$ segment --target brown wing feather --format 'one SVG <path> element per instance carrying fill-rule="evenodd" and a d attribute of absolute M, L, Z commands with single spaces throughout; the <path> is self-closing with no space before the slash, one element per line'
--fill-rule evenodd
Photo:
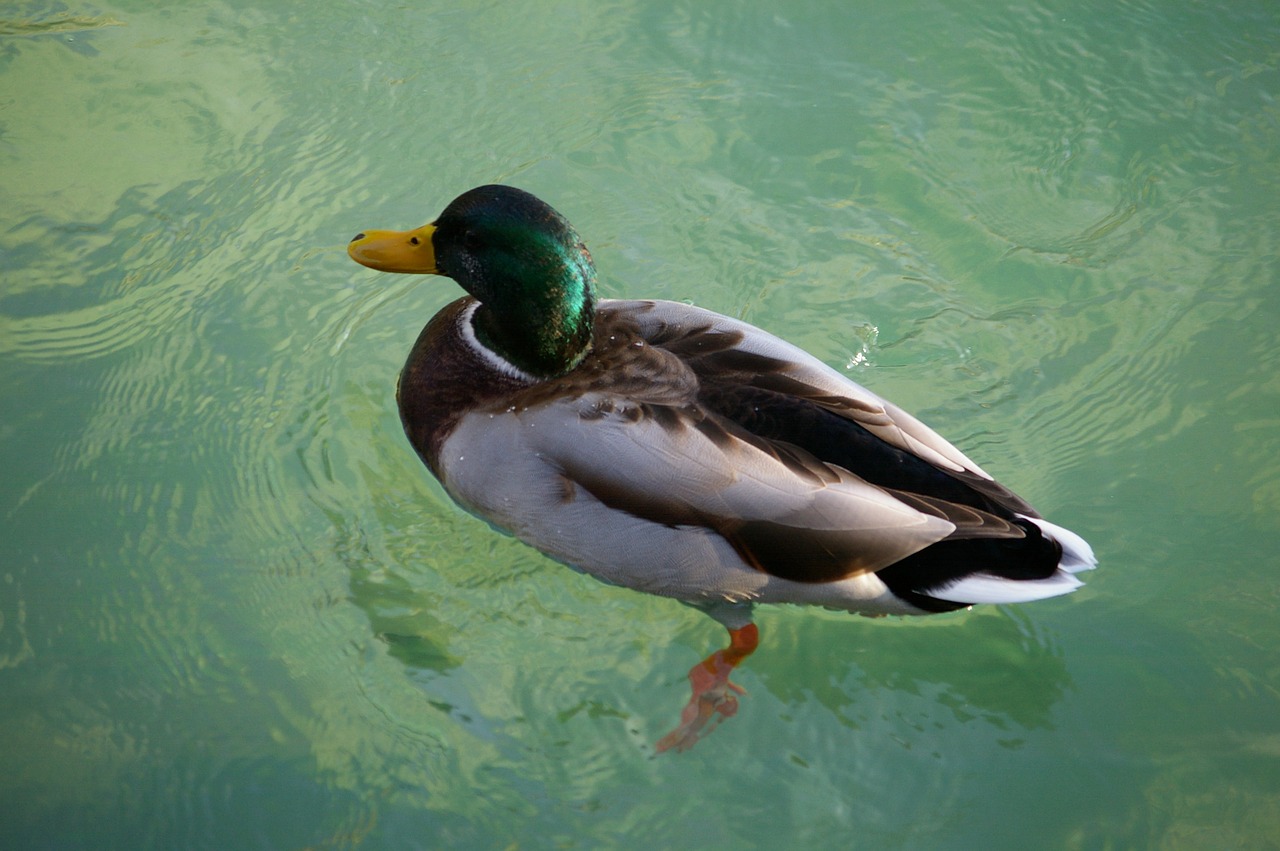
<path fill-rule="evenodd" d="M 666 325 L 648 334 L 650 343 L 677 354 L 698 378 L 703 394 L 716 393 L 719 388 L 754 388 L 784 397 L 812 404 L 859 425 L 883 439 L 885 430 L 896 426 L 895 416 L 904 421 L 908 416 L 893 404 L 873 405 L 852 395 L 838 396 L 806 382 L 793 374 L 790 362 L 784 359 L 738 348 L 745 336 L 740 332 L 719 330 L 709 323 L 694 322 L 687 325 Z M 1033 517 L 1040 516 L 1033 507 L 1007 488 L 986 476 L 963 469 L 944 468 L 934 464 L 935 468 L 971 489 L 985 499 L 1008 512 Z"/>

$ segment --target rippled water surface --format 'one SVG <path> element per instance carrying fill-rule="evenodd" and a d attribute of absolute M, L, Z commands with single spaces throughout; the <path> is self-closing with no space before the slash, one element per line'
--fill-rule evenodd
<path fill-rule="evenodd" d="M 649 2 L 475 3 L 14 3 L 0 11 L 0 845 L 4 848 L 1265 848 L 1280 842 L 1280 275 L 1280 8 L 1270 3 L 828 3 Z M 687 696 L 684 671 L 724 639 L 715 622 L 677 603 L 604 586 L 553 563 L 454 508 L 405 443 L 392 399 L 397 370 L 422 323 L 459 292 L 448 280 L 385 276 L 353 266 L 343 246 L 362 227 L 419 225 L 466 187 L 497 180 L 536 191 L 570 217 L 593 249 L 606 296 L 679 298 L 750 320 L 790 339 L 924 418 L 1054 519 L 1088 536 L 1103 562 L 1082 591 L 1059 600 L 908 621 L 877 621 L 786 607 L 761 609 L 762 647 L 736 678 L 749 692 L 738 715 L 687 754 L 653 754 Z"/>

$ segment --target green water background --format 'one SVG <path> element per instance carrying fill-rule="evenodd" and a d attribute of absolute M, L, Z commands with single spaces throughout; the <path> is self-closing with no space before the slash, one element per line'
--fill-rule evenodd
<path fill-rule="evenodd" d="M 1260 2 L 832 2 L 261 3 L 7 3 L 0 18 L 0 848 L 1280 848 L 1280 345 L 1276 234 L 1280 213 L 1280 5 Z M 497 180 L 529 188 L 567 214 L 593 249 L 606 296 L 682 298 L 766 326 L 918 414 L 1052 518 L 1087 536 L 1102 560 L 1083 591 L 1059 600 L 910 621 L 876 621 L 781 606 L 759 610 L 763 646 L 736 678 L 750 692 L 738 714 L 687 755 L 652 754 L 688 694 L 683 672 L 724 638 L 713 621 L 672 602 L 604 586 L 552 563 L 455 509 L 406 446 L 392 401 L 396 373 L 419 327 L 458 292 L 447 280 L 381 276 L 350 264 L 343 246 L 362 227 L 419 225 L 462 189 Z"/>

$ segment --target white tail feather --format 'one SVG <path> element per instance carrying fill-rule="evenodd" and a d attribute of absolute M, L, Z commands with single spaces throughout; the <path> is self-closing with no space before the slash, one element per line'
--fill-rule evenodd
<path fill-rule="evenodd" d="M 1014 580 L 983 573 L 970 575 L 942 588 L 932 589 L 927 592 L 930 597 L 968 605 L 975 604 L 1000 604 L 1028 602 L 1063 595 L 1080 587 L 1084 584 L 1071 574 L 1060 570 L 1046 579 L 1024 581 Z"/>
<path fill-rule="evenodd" d="M 986 573 L 977 573 L 960 579 L 944 587 L 927 591 L 928 595 L 935 598 L 963 604 L 991 603 L 996 604 L 1027 602 L 1066 594 L 1082 586 L 1083 582 L 1073 575 L 1078 572 L 1093 569 L 1098 563 L 1090 545 L 1075 533 L 1040 518 L 1019 517 L 1037 525 L 1045 536 L 1057 542 L 1062 548 L 1062 556 L 1056 572 L 1045 579 L 1033 580 L 1014 580 Z"/>
<path fill-rule="evenodd" d="M 1041 518 L 1032 518 L 1019 515 L 1019 517 L 1037 525 L 1047 537 L 1057 542 L 1063 548 L 1063 555 L 1058 567 L 1070 573 L 1093 569 L 1097 566 L 1097 560 L 1091 547 L 1085 540 L 1075 533 Z"/>

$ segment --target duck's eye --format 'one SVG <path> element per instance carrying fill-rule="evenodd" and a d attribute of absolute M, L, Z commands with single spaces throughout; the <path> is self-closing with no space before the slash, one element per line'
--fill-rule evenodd
<path fill-rule="evenodd" d="M 417 236 L 413 236 L 410 240 L 410 243 L 415 246 L 419 244 L 420 240 Z"/>

